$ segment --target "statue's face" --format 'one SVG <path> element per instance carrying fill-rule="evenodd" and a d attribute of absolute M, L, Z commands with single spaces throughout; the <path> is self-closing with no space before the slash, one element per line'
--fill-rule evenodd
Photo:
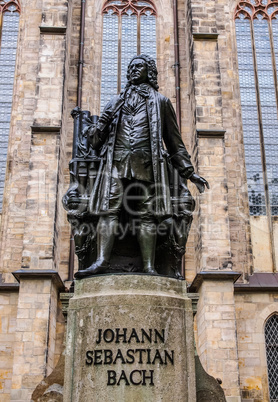
<path fill-rule="evenodd" d="M 142 83 L 147 82 L 148 78 L 147 66 L 146 62 L 142 59 L 138 58 L 133 60 L 129 67 L 130 77 L 130 79 L 131 83 L 137 85 Z"/>

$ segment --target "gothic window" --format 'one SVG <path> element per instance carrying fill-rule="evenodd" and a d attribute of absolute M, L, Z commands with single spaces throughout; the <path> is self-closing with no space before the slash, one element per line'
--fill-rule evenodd
<path fill-rule="evenodd" d="M 19 24 L 20 5 L 19 0 L 0 0 L 0 209 L 2 208 L 3 194 L 5 178 L 7 153 L 9 132 L 10 124 L 12 101 L 15 66 L 17 43 Z"/>
<path fill-rule="evenodd" d="M 245 154 L 250 213 L 252 215 L 278 215 L 278 143 L 277 139 L 278 127 L 277 111 L 278 93 L 277 81 L 278 75 L 278 0 L 245 0 L 238 3 L 235 11 L 239 74 Z"/>
<path fill-rule="evenodd" d="M 128 64 L 131 58 L 137 54 L 147 54 L 156 59 L 156 8 L 151 0 L 109 0 L 104 4 L 103 11 L 103 34 L 102 57 L 101 103 L 101 110 L 112 96 L 120 92 L 124 87 L 126 83 L 126 73 Z"/>
<path fill-rule="evenodd" d="M 278 361 L 278 315 L 274 313 L 267 321 L 265 327 L 265 341 L 267 362 L 268 376 L 269 390 L 270 398 L 270 402 L 276 402 L 278 399 L 278 375 L 277 371 Z"/>

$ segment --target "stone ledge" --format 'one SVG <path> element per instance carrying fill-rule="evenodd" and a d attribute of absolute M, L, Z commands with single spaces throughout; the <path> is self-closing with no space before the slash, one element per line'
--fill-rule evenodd
<path fill-rule="evenodd" d="M 3 291 L 7 291 L 11 292 L 13 291 L 18 292 L 19 290 L 19 284 L 17 283 L 0 283 L 0 292 Z"/>
<path fill-rule="evenodd" d="M 227 130 L 219 129 L 198 129 L 196 130 L 197 134 L 197 137 L 200 138 L 224 138 L 226 131 Z"/>
<path fill-rule="evenodd" d="M 12 272 L 13 275 L 19 283 L 23 280 L 28 280 L 32 279 L 33 280 L 50 279 L 52 280 L 60 291 L 65 291 L 65 287 L 63 282 L 58 272 L 54 270 L 36 270 L 23 269 Z"/>
<path fill-rule="evenodd" d="M 114 273 L 112 274 L 102 274 L 96 275 L 79 280 L 75 280 L 74 285 L 74 298 L 71 300 L 75 300 L 81 297 L 85 294 L 92 294 L 95 296 L 93 297 L 107 295 L 107 289 L 114 294 L 131 295 L 138 297 L 142 295 L 146 296 L 146 291 L 148 288 L 148 295 L 157 295 L 158 293 L 162 296 L 169 296 L 171 293 L 171 297 L 181 297 L 189 299 L 186 286 L 186 281 L 182 279 L 178 279 L 166 276 L 158 275 L 153 275 L 141 273 Z"/>
<path fill-rule="evenodd" d="M 31 129 L 32 133 L 55 133 L 60 134 L 61 126 L 31 126 Z"/>
<path fill-rule="evenodd" d="M 192 283 L 189 288 L 189 293 L 194 293 L 198 292 L 199 289 L 204 280 L 215 280 L 213 281 L 221 280 L 233 280 L 231 281 L 235 282 L 238 280 L 241 275 L 241 273 L 233 271 L 202 271 L 196 275 Z"/>
<path fill-rule="evenodd" d="M 50 34 L 60 35 L 64 35 L 66 32 L 67 27 L 63 26 L 40 26 L 39 29 L 41 34 L 47 34 L 52 35 Z"/>
<path fill-rule="evenodd" d="M 249 276 L 249 283 L 243 283 L 235 284 L 234 287 L 235 292 L 239 293 L 242 292 L 260 292 L 273 291 L 278 292 L 278 273 L 254 273 L 253 275 Z"/>
<path fill-rule="evenodd" d="M 219 34 L 217 33 L 193 33 L 193 36 L 194 40 L 213 40 L 217 41 Z"/>

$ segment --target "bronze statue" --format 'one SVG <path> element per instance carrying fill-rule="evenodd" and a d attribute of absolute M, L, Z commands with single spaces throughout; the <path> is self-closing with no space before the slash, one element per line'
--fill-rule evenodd
<path fill-rule="evenodd" d="M 187 179 L 191 180 L 201 193 L 209 186 L 206 180 L 195 173 L 188 153 L 183 143 L 178 127 L 175 112 L 169 99 L 158 93 L 156 61 L 145 55 L 140 55 L 133 58 L 128 66 L 126 87 L 121 94 L 111 99 L 98 120 L 88 115 L 81 117 L 82 122 L 79 130 L 82 134 L 77 148 L 83 150 L 83 166 L 78 153 L 74 154 L 71 185 L 63 201 L 71 223 L 75 220 L 74 234 L 80 265 L 75 277 L 79 279 L 92 275 L 113 272 L 113 265 L 117 272 L 142 272 L 146 274 L 162 274 L 180 278 L 180 265 L 192 220 L 195 203 L 187 187 Z M 119 236 L 119 227 L 128 229 L 121 240 L 124 245 L 115 247 L 115 242 Z M 86 222 L 92 222 L 91 231 L 84 237 L 81 227 Z M 140 254 L 135 263 L 126 261 L 135 257 L 136 249 L 132 245 L 136 239 Z M 96 166 L 94 178 L 90 181 L 89 177 L 90 166 Z M 84 179 L 80 188 L 82 167 L 88 183 Z M 94 255 L 89 266 L 87 255 Z M 74 113 L 80 117 L 81 112 L 77 109 Z"/>

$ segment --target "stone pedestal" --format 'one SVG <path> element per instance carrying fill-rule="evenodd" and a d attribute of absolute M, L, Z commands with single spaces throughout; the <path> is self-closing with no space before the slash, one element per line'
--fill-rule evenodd
<path fill-rule="evenodd" d="M 135 274 L 133 275 L 120 275 L 98 276 L 76 282 L 75 295 L 69 302 L 66 357 L 64 402 L 109 402 L 143 402 L 196 401 L 192 304 L 186 293 L 186 282 L 163 277 Z"/>

